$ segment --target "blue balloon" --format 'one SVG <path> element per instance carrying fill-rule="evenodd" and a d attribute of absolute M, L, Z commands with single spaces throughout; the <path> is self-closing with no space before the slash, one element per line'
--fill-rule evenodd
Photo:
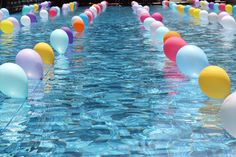
<path fill-rule="evenodd" d="M 22 8 L 22 15 L 25 15 L 29 13 L 30 11 L 30 7 L 26 5 Z"/>
<path fill-rule="evenodd" d="M 60 54 L 64 54 L 66 51 L 68 47 L 69 42 L 69 38 L 67 34 L 64 30 L 60 29 L 58 29 L 54 30 L 51 34 L 50 38 L 50 42 L 53 48 Z"/>
<path fill-rule="evenodd" d="M 24 98 L 24 99 L 28 97 L 28 81 L 27 76 L 23 69 L 18 65 L 13 63 L 5 63 L 0 66 L 0 91 L 7 96 L 11 97 L 12 98 Z"/>
<path fill-rule="evenodd" d="M 83 21 L 85 25 L 85 28 L 87 28 L 89 24 L 88 17 L 85 13 L 82 13 L 79 15 Z"/>
<path fill-rule="evenodd" d="M 4 16 L 2 17 L 5 19 L 9 17 L 9 13 L 8 9 L 4 8 L 2 8 L 1 11 L 2 11 Z"/>
<path fill-rule="evenodd" d="M 173 7 L 174 2 L 169 2 L 169 8 L 172 9 Z"/>
<path fill-rule="evenodd" d="M 236 5 L 234 5 L 233 8 L 233 16 L 236 16 Z"/>
<path fill-rule="evenodd" d="M 216 13 L 220 12 L 219 11 L 219 3 L 215 3 L 213 7 L 213 11 Z"/>
<path fill-rule="evenodd" d="M 184 7 L 184 13 L 188 15 L 189 15 L 189 9 L 192 7 L 188 5 Z"/>
<path fill-rule="evenodd" d="M 202 70 L 207 66 L 209 65 L 208 59 L 206 55 L 202 49 L 196 46 L 192 45 L 186 45 L 179 50 L 176 57 L 176 62 L 177 66 L 182 73 L 188 76 L 193 78 L 197 78 Z"/>

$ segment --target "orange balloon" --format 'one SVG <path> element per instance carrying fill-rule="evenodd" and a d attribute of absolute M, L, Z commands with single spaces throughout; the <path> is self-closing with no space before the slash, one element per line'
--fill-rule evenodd
<path fill-rule="evenodd" d="M 83 32 L 85 27 L 84 24 L 85 23 L 81 20 L 76 20 L 73 24 L 73 26 L 76 32 Z"/>
<path fill-rule="evenodd" d="M 167 42 L 167 38 L 168 39 L 171 37 L 181 37 L 181 36 L 178 32 L 172 31 L 170 31 L 164 35 L 164 44 L 166 40 Z"/>

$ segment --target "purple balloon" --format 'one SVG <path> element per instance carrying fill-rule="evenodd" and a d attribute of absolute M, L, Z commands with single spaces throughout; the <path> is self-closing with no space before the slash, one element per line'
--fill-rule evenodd
<path fill-rule="evenodd" d="M 42 7 L 42 5 L 40 3 L 39 6 L 38 10 L 40 11 Z"/>
<path fill-rule="evenodd" d="M 36 23 L 37 22 L 37 18 L 36 18 L 35 14 L 31 13 L 27 13 L 29 14 L 26 14 L 30 19 L 32 23 Z"/>
<path fill-rule="evenodd" d="M 69 29 L 71 28 L 65 27 L 60 28 L 65 31 L 67 33 L 69 40 L 69 44 L 72 44 L 73 42 L 73 34 L 71 30 Z"/>
<path fill-rule="evenodd" d="M 17 54 L 16 59 L 16 64 L 23 68 L 23 69 L 27 75 L 29 79 L 42 79 L 43 77 L 43 64 L 42 60 L 40 56 L 37 52 L 32 49 L 23 49 Z"/>
<path fill-rule="evenodd" d="M 214 8 L 214 2 L 210 2 L 208 6 L 212 11 Z"/>
<path fill-rule="evenodd" d="M 51 2 L 49 1 L 48 3 L 48 7 L 50 7 L 51 6 Z"/>

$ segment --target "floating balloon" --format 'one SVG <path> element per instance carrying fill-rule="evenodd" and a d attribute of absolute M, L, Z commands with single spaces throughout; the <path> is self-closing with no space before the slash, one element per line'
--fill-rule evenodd
<path fill-rule="evenodd" d="M 223 18 L 225 16 L 230 15 L 226 12 L 221 12 L 218 16 L 218 20 L 220 24 L 221 22 L 221 21 Z"/>
<path fill-rule="evenodd" d="M 89 8 L 92 12 L 94 17 L 95 18 L 96 18 L 98 13 L 97 14 L 97 9 L 93 6 Z"/>
<path fill-rule="evenodd" d="M 214 24 L 218 23 L 218 15 L 214 12 L 210 12 L 212 13 L 208 14 L 208 18 L 210 23 Z"/>
<path fill-rule="evenodd" d="M 45 10 L 41 10 L 40 13 L 39 13 L 41 18 L 44 19 L 48 19 L 48 12 Z"/>
<path fill-rule="evenodd" d="M 184 46 L 186 45 L 186 43 L 182 38 L 176 37 L 172 37 L 168 39 L 167 40 L 164 44 L 164 53 L 166 56 L 168 58 L 173 61 L 176 61 L 176 57 L 177 53 L 179 50 L 180 49 Z"/>
<path fill-rule="evenodd" d="M 40 55 L 43 62 L 45 64 L 51 65 L 54 64 L 54 54 L 53 50 L 49 44 L 41 42 L 41 43 L 36 44 L 34 48 L 35 51 Z"/>
<path fill-rule="evenodd" d="M 149 17 L 144 20 L 144 25 L 145 29 L 149 31 L 150 29 L 150 27 L 151 23 L 155 21 L 155 19 L 151 17 Z"/>
<path fill-rule="evenodd" d="M 188 5 L 184 7 L 184 13 L 188 15 L 189 13 L 189 9 L 192 7 Z"/>
<path fill-rule="evenodd" d="M 162 22 L 158 21 L 153 21 L 155 22 L 152 22 L 150 26 L 150 30 L 152 34 L 155 34 L 156 31 L 159 27 L 164 26 Z"/>
<path fill-rule="evenodd" d="M 51 34 L 50 38 L 50 42 L 53 48 L 60 54 L 64 54 L 66 51 L 68 47 L 69 41 L 69 40 L 68 36 L 66 32 L 60 29 L 58 29 L 54 30 Z"/>
<path fill-rule="evenodd" d="M 34 4 L 34 12 L 38 12 L 39 11 L 39 7 L 38 4 Z"/>
<path fill-rule="evenodd" d="M 57 13 L 56 9 L 55 8 L 51 8 L 49 11 L 49 16 L 52 18 L 56 17 Z"/>
<path fill-rule="evenodd" d="M 22 9 L 22 15 L 25 15 L 30 12 L 30 7 L 26 5 L 24 5 Z"/>
<path fill-rule="evenodd" d="M 217 13 L 219 12 L 219 4 L 217 3 L 215 3 L 213 7 L 214 12 Z"/>
<path fill-rule="evenodd" d="M 232 29 L 230 30 L 236 29 L 236 23 L 235 19 L 231 16 L 229 15 L 224 16 L 221 20 L 221 25 L 226 29 Z"/>
<path fill-rule="evenodd" d="M 72 2 L 69 3 L 70 11 L 74 11 L 74 3 Z"/>
<path fill-rule="evenodd" d="M 230 14 L 232 14 L 233 7 L 231 6 L 233 5 L 227 4 L 225 7 L 225 11 Z"/>
<path fill-rule="evenodd" d="M 208 6 L 209 8 L 209 9 L 213 10 L 214 8 L 214 2 L 210 2 Z"/>
<path fill-rule="evenodd" d="M 33 50 L 31 49 L 23 49 L 17 54 L 16 59 L 16 64 L 20 66 L 25 72 L 29 79 L 35 79 L 39 80 L 43 78 L 43 63 L 41 58 L 39 54 Z"/>
<path fill-rule="evenodd" d="M 62 27 L 61 29 L 65 31 L 67 33 L 69 40 L 69 44 L 72 44 L 73 42 L 73 33 L 70 29 L 69 27 Z"/>
<path fill-rule="evenodd" d="M 3 33 L 9 34 L 13 33 L 14 29 L 14 27 L 13 23 L 9 20 L 5 20 L 1 21 L 1 29 Z"/>
<path fill-rule="evenodd" d="M 79 16 L 73 16 L 71 20 L 72 27 L 73 26 L 75 21 L 80 20 L 78 21 L 83 21 L 81 17 Z"/>
<path fill-rule="evenodd" d="M 226 98 L 221 106 L 220 111 L 220 118 L 224 128 L 231 136 L 236 137 L 236 127 L 235 122 L 236 116 L 235 112 L 236 108 L 236 92 L 233 93 Z"/>
<path fill-rule="evenodd" d="M 163 19 L 161 14 L 157 12 L 153 14 L 152 13 L 152 18 L 153 18 L 157 21 L 163 22 L 162 21 Z"/>
<path fill-rule="evenodd" d="M 16 32 L 20 30 L 20 24 L 17 19 L 13 17 L 9 17 L 8 20 L 9 20 L 13 23 L 14 27 L 14 32 Z"/>
<path fill-rule="evenodd" d="M 150 17 L 150 14 L 145 12 L 146 13 L 142 13 L 140 16 L 140 22 L 142 22 L 143 23 L 146 18 Z"/>
<path fill-rule="evenodd" d="M 194 9 L 193 15 L 195 18 L 199 18 L 199 15 L 201 10 L 199 9 Z"/>
<path fill-rule="evenodd" d="M 32 23 L 36 23 L 37 21 L 37 19 L 34 13 L 27 13 L 29 14 L 25 14 L 30 18 L 31 22 Z"/>
<path fill-rule="evenodd" d="M 208 23 L 208 12 L 205 10 L 201 10 L 199 14 L 200 20 L 203 21 L 207 21 Z"/>
<path fill-rule="evenodd" d="M 8 9 L 5 8 L 3 8 L 1 9 L 0 10 L 3 12 L 4 18 L 5 19 L 9 17 L 9 13 Z"/>
<path fill-rule="evenodd" d="M 173 31 L 171 31 L 167 32 L 164 36 L 164 38 L 163 42 L 164 40 L 164 44 L 167 40 L 168 39 L 172 37 L 180 37 L 181 39 L 181 35 L 177 32 Z"/>
<path fill-rule="evenodd" d="M 194 17 L 194 10 L 195 10 L 192 6 L 189 10 L 189 15 L 193 17 Z"/>
<path fill-rule="evenodd" d="M 209 65 L 208 60 L 206 55 L 202 49 L 196 46 L 192 45 L 185 45 L 187 46 L 183 46 L 178 52 L 176 58 L 176 62 L 179 69 L 182 73 L 190 77 L 197 78 L 202 70 L 207 66 Z"/>
<path fill-rule="evenodd" d="M 85 25 L 84 27 L 84 22 L 81 20 L 76 20 L 73 24 L 73 26 L 75 30 L 75 31 L 80 33 L 84 31 Z"/>
<path fill-rule="evenodd" d="M 158 28 L 155 33 L 156 39 L 161 42 L 163 42 L 164 36 L 168 31 L 169 33 L 169 29 L 167 27 L 163 26 L 162 26 Z"/>
<path fill-rule="evenodd" d="M 220 3 L 218 7 L 220 11 L 223 11 L 221 12 L 225 11 L 225 4 L 224 3 Z"/>
<path fill-rule="evenodd" d="M 236 5 L 234 5 L 233 8 L 233 16 L 236 16 Z"/>
<path fill-rule="evenodd" d="M 21 17 L 20 21 L 23 26 L 29 27 L 31 24 L 31 19 L 26 15 L 25 15 Z"/>
<path fill-rule="evenodd" d="M 90 24 L 91 23 L 93 19 L 93 15 L 91 11 L 87 11 L 83 12 L 88 16 L 88 20 Z"/>
<path fill-rule="evenodd" d="M 211 98 L 223 98 L 227 97 L 230 93 L 230 79 L 228 75 L 225 71 L 225 70 L 219 67 L 215 66 L 209 66 L 205 68 L 204 68 L 200 74 L 198 79 L 199 85 L 201 89 L 204 94 Z"/>
<path fill-rule="evenodd" d="M 12 98 L 22 98 L 24 99 L 28 97 L 28 80 L 26 75 L 24 71 L 19 65 L 12 63 L 5 63 L 0 66 L 0 91 L 6 95 Z"/>
<path fill-rule="evenodd" d="M 87 26 L 88 28 L 89 23 L 88 16 L 84 13 L 82 13 L 78 16 L 80 16 L 84 23 L 86 29 Z"/>

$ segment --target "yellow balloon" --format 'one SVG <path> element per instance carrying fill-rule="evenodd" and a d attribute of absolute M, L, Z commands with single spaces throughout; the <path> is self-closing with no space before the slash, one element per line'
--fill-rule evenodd
<path fill-rule="evenodd" d="M 34 12 L 37 12 L 39 8 L 38 4 L 34 4 Z"/>
<path fill-rule="evenodd" d="M 199 9 L 194 9 L 194 10 L 193 14 L 195 18 L 199 18 L 199 14 L 201 10 Z"/>
<path fill-rule="evenodd" d="M 74 11 L 74 3 L 72 2 L 70 2 L 69 5 L 71 11 Z"/>
<path fill-rule="evenodd" d="M 232 5 L 228 4 L 225 6 L 226 13 L 227 12 L 230 14 L 232 14 Z"/>
<path fill-rule="evenodd" d="M 181 8 L 184 6 L 181 5 L 177 5 L 177 9 L 180 13 L 181 12 Z"/>
<path fill-rule="evenodd" d="M 34 48 L 34 49 L 41 57 L 44 64 L 54 64 L 54 53 L 52 48 L 49 44 L 41 42 L 41 43 L 36 44 Z"/>
<path fill-rule="evenodd" d="M 1 29 L 3 33 L 9 34 L 13 33 L 14 29 L 14 27 L 13 23 L 9 20 L 5 20 L 1 21 Z"/>
<path fill-rule="evenodd" d="M 189 10 L 190 17 L 191 15 L 193 17 L 194 16 L 194 12 L 195 8 L 191 7 Z"/>
<path fill-rule="evenodd" d="M 227 97 L 230 93 L 230 79 L 228 75 L 225 70 L 217 66 L 207 66 L 209 67 L 204 68 L 200 74 L 198 79 L 199 85 L 201 89 L 204 94 L 211 98 L 223 98 Z"/>
<path fill-rule="evenodd" d="M 184 6 L 182 4 L 180 7 L 180 12 L 183 13 L 184 13 Z"/>

